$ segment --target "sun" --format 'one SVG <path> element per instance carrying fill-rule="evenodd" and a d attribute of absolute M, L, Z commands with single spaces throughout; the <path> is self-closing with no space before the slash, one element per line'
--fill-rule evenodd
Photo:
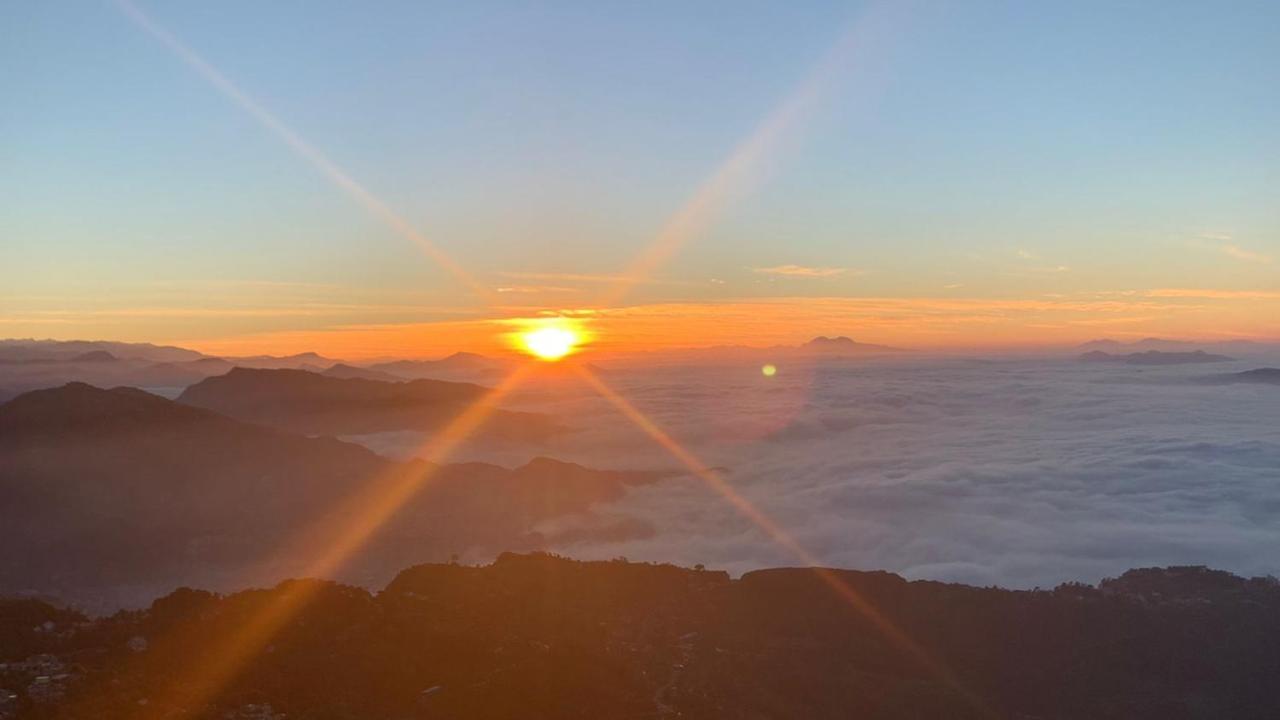
<path fill-rule="evenodd" d="M 582 340 L 580 334 L 574 330 L 567 327 L 555 326 L 549 326 L 528 331 L 520 334 L 519 339 L 525 351 L 541 359 L 551 361 L 558 360 L 573 352 Z"/>

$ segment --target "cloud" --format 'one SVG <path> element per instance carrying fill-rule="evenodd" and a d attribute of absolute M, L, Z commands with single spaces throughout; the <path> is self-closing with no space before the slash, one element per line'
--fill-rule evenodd
<path fill-rule="evenodd" d="M 604 274 L 548 272 L 501 271 L 497 273 L 499 276 L 514 279 L 559 282 L 573 282 L 591 284 L 606 284 L 626 282 L 637 282 L 648 285 L 684 286 L 694 284 L 689 282 L 654 278 L 646 278 L 638 280 L 619 274 Z"/>
<path fill-rule="evenodd" d="M 535 285 L 516 285 L 514 286 L 504 286 L 495 288 L 495 291 L 500 294 L 551 294 L 572 293 L 579 292 L 579 289 L 559 286 Z"/>
<path fill-rule="evenodd" d="M 1207 232 L 1201 234 L 1189 244 L 1195 247 L 1214 250 L 1235 260 L 1258 264 L 1269 264 L 1273 261 L 1273 257 L 1244 247 L 1234 242 L 1233 234 L 1221 232 Z"/>
<path fill-rule="evenodd" d="M 822 278 L 840 275 L 850 272 L 849 268 L 829 267 L 814 267 L 791 264 L 786 264 L 777 266 L 752 268 L 753 273 L 775 276 L 805 278 Z"/>
<path fill-rule="evenodd" d="M 1147 297 L 1162 298 L 1183 298 L 1233 300 L 1246 299 L 1268 299 L 1275 300 L 1280 299 L 1280 291 L 1227 290 L 1221 289 L 1158 288 L 1141 292 Z"/>
<path fill-rule="evenodd" d="M 1204 368 L 1130 369 L 1092 366 L 1065 359 L 1034 360 L 917 358 L 803 368 L 779 364 L 779 373 L 765 382 L 754 367 L 654 367 L 614 370 L 613 380 L 640 409 L 708 465 L 728 467 L 725 480 L 826 565 L 896 571 L 911 577 L 1024 587 L 1113 576 L 1133 566 L 1204 564 L 1250 575 L 1280 572 L 1280 560 L 1262 550 L 1280 544 L 1279 440 L 1270 429 L 1280 425 L 1280 405 L 1273 394 L 1225 386 L 1208 390 L 1194 380 Z M 652 525 L 652 535 L 612 539 L 560 537 L 555 550 L 578 557 L 694 563 L 737 571 L 795 563 L 797 559 L 696 478 L 685 476 L 635 490 L 602 511 Z M 552 454 L 589 465 L 616 467 L 675 465 L 601 401 L 582 395 L 563 416 L 577 428 Z M 548 401 L 566 410 L 563 397 Z"/>
<path fill-rule="evenodd" d="M 1235 259 L 1244 261 L 1265 264 L 1272 263 L 1273 257 L 1245 249 L 1235 244 L 1224 243 L 1221 247 L 1221 251 L 1230 257 Z"/>
<path fill-rule="evenodd" d="M 1225 232 L 1204 232 L 1199 235 L 1199 237 L 1206 240 L 1222 242 L 1227 242 L 1233 240 L 1233 235 Z"/>

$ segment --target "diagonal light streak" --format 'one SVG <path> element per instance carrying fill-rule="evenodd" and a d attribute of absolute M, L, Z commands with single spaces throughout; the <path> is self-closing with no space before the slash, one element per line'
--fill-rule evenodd
<path fill-rule="evenodd" d="M 995 715 L 980 698 L 960 684 L 953 672 L 924 648 L 913 640 L 876 607 L 832 570 L 821 566 L 818 560 L 783 528 L 730 485 L 720 474 L 708 467 L 637 408 L 586 367 L 578 363 L 572 363 L 573 370 L 594 390 L 641 430 L 717 493 L 735 509 L 762 530 L 775 542 L 811 570 L 847 604 L 873 624 L 883 635 L 925 669 L 961 695 L 977 709 L 989 716 Z"/>
<path fill-rule="evenodd" d="M 602 300 L 601 307 L 610 307 L 622 301 L 636 285 L 645 282 L 652 273 L 677 253 L 691 239 L 705 232 L 732 199 L 759 181 L 769 160 L 775 155 L 782 142 L 793 130 L 814 112 L 844 71 L 853 63 L 858 52 L 884 30 L 879 13 L 867 12 L 851 25 L 797 87 L 776 106 L 730 153 L 715 170 L 665 223 L 649 244 L 639 252 Z"/>
<path fill-rule="evenodd" d="M 316 537 L 330 537 L 314 560 L 307 565 L 302 577 L 318 578 L 331 577 L 389 520 L 416 494 L 436 476 L 441 462 L 483 424 L 500 400 L 516 388 L 529 372 L 532 365 L 523 364 L 483 397 L 465 409 L 420 449 L 425 464 L 403 465 L 398 463 L 341 506 L 333 515 L 340 524 L 335 532 L 324 526 L 313 529 Z M 239 675 L 246 665 L 270 643 L 293 617 L 315 597 L 319 587 L 316 583 L 299 582 L 285 585 L 271 595 L 266 605 L 235 631 L 213 646 L 203 650 L 200 660 L 167 687 L 167 694 L 141 710 L 138 717 L 161 716 L 176 707 L 192 712 L 204 706 Z"/>
<path fill-rule="evenodd" d="M 809 115 L 865 37 L 862 22 L 847 32 L 819 65 L 730 155 L 663 226 L 655 238 L 634 260 L 602 304 L 615 305 L 690 240 L 707 229 L 730 199 L 758 179 L 763 166 L 789 131 Z M 391 470 L 335 513 L 338 528 L 318 527 L 318 535 L 331 537 L 306 569 L 306 577 L 326 577 L 341 567 L 435 475 L 441 462 L 482 424 L 494 408 L 495 402 L 516 387 L 527 372 L 528 365 L 510 376 L 482 400 L 468 407 L 424 447 L 427 465 Z M 493 307 L 496 297 L 395 211 L 194 51 L 129 0 L 115 0 L 121 11 L 288 147 L 390 229 L 419 248 Z M 951 673 L 831 570 L 819 567 L 816 559 L 775 522 L 585 367 L 573 365 L 584 380 L 634 423 L 780 545 L 815 572 L 835 592 L 896 644 L 953 687 L 963 692 Z M 225 688 L 316 594 L 315 583 L 293 583 L 278 590 L 259 613 L 204 654 L 203 659 L 169 688 L 168 702 L 156 702 L 149 711 L 158 715 L 175 706 L 196 711 Z"/>
<path fill-rule="evenodd" d="M 456 277 L 490 305 L 495 305 L 496 298 L 491 291 L 468 273 L 448 255 L 378 197 L 357 181 L 318 148 L 308 142 L 295 131 L 244 91 L 225 75 L 130 0 L 116 0 L 116 6 L 140 28 L 159 41 L 215 88 L 221 94 L 282 141 L 294 152 L 359 204 L 368 212 L 398 235 L 416 245 L 436 263 Z"/>

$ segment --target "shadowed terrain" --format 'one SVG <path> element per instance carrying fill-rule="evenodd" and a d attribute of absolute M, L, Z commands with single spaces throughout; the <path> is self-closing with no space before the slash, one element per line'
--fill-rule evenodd
<path fill-rule="evenodd" d="M 400 430 L 429 430 L 442 427 L 467 406 L 483 399 L 489 389 L 475 384 L 423 379 L 401 382 L 324 375 L 303 370 L 234 368 L 227 374 L 206 379 L 186 389 L 177 399 L 182 404 L 205 408 L 244 421 L 273 426 L 309 435 L 351 435 Z M 540 440 L 555 434 L 561 429 L 549 416 L 494 409 L 481 434 L 506 440 Z"/>
<path fill-rule="evenodd" d="M 299 572 L 308 549 L 273 558 L 278 547 L 302 530 L 329 519 L 335 508 L 374 482 L 421 477 L 425 482 L 397 516 L 375 536 L 356 563 L 359 578 L 387 577 L 399 567 L 473 549 L 537 548 L 546 541 L 536 527 L 547 519 L 581 513 L 594 504 L 619 499 L 629 485 L 652 482 L 661 476 L 644 472 L 605 472 L 540 457 L 514 470 L 479 462 L 433 467 L 424 462 L 394 463 L 359 446 L 327 438 L 311 438 L 239 421 L 129 388 L 104 390 L 79 383 L 28 393 L 0 406 L 0 592 L 37 592 L 99 602 L 106 607 L 133 602 L 177 582 L 223 585 L 237 572 L 272 581 Z M 647 532 L 645 525 L 632 523 L 623 527 L 627 534 Z"/>
<path fill-rule="evenodd" d="M 1012 591 L 905 579 L 885 572 L 835 571 L 839 579 L 877 607 L 952 676 L 948 680 L 896 645 L 806 568 L 753 571 L 734 581 L 721 572 L 624 562 L 578 562 L 545 555 L 505 555 L 489 566 L 423 565 L 404 570 L 380 593 L 324 582 L 312 602 L 209 704 L 188 717 L 391 718 L 622 718 L 627 717 L 851 719 L 982 718 L 1109 719 L 1276 718 L 1280 695 L 1272 681 L 1280 663 L 1280 588 L 1274 579 L 1247 579 L 1198 567 L 1135 570 L 1095 587 L 1073 583 L 1050 591 Z M 0 680 L 23 691 L 17 701 L 29 717 L 125 717 L 165 717 L 177 708 L 149 705 L 171 694 L 205 651 L 233 632 L 288 586 L 221 596 L 183 589 L 154 602 L 149 610 L 93 621 L 31 601 L 0 604 L 0 633 L 9 667 Z M 53 694 L 40 687 L 31 698 L 33 668 L 51 666 L 65 673 Z"/>

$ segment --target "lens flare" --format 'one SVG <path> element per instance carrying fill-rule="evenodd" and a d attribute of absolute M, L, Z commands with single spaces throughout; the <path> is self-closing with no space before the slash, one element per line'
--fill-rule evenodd
<path fill-rule="evenodd" d="M 521 337 L 521 341 L 528 352 L 544 360 L 558 360 L 573 351 L 579 342 L 578 334 L 568 328 L 548 327 L 524 333 Z"/>
<path fill-rule="evenodd" d="M 541 360 L 551 362 L 560 360 L 581 350 L 590 338 L 580 320 L 558 316 L 532 319 L 520 319 L 505 321 L 517 327 L 515 331 L 507 334 L 508 341 L 515 350 Z"/>
<path fill-rule="evenodd" d="M 850 607 L 875 625 L 882 634 L 937 678 L 959 693 L 984 717 L 997 717 L 981 697 L 963 685 L 946 664 L 907 635 L 879 609 L 848 583 L 835 571 L 821 566 L 816 558 L 773 519 L 735 489 L 716 471 L 705 464 L 586 367 L 571 365 L 581 379 L 646 434 L 716 492 L 734 508 L 769 536 L 775 544 L 788 551 L 804 565 L 808 567 Z"/>

